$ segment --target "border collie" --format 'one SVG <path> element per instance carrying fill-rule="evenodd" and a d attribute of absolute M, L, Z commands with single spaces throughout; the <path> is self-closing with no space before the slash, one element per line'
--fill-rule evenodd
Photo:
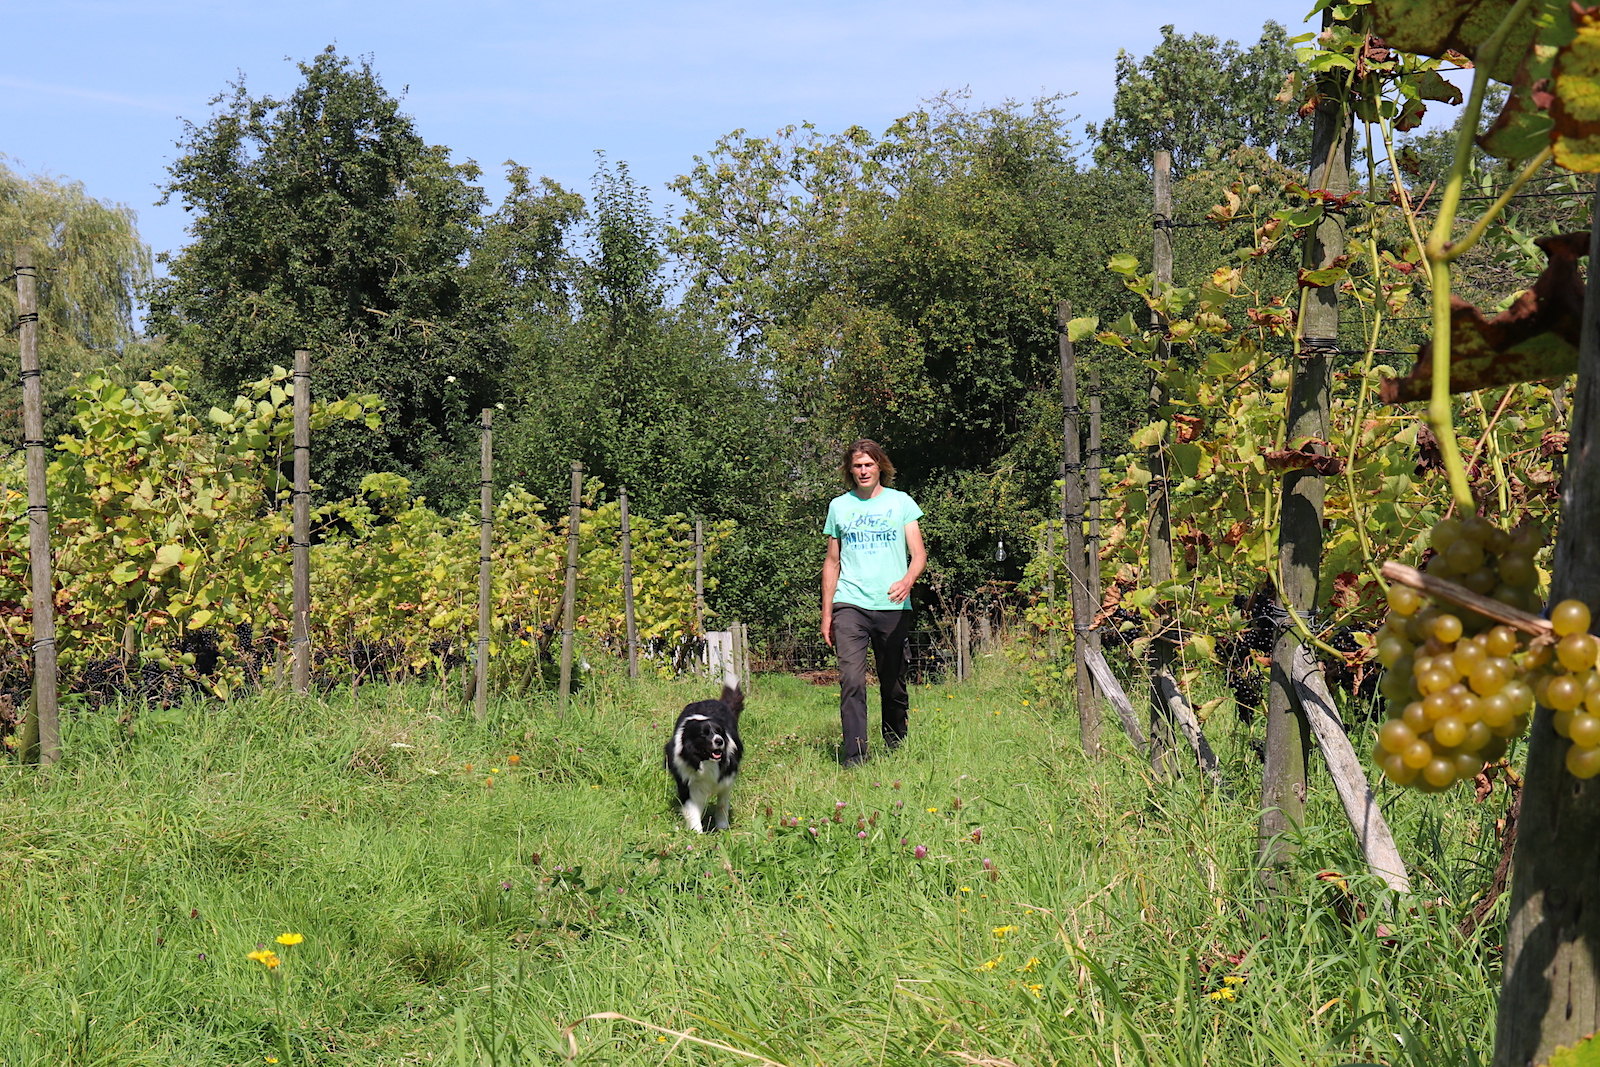
<path fill-rule="evenodd" d="M 738 725 L 744 697 L 737 676 L 729 670 L 724 676 L 720 699 L 692 702 L 680 712 L 665 751 L 665 765 L 674 778 L 683 817 L 688 827 L 697 833 L 705 830 L 704 822 L 708 812 L 712 817 L 714 830 L 728 829 L 731 794 L 743 752 Z"/>

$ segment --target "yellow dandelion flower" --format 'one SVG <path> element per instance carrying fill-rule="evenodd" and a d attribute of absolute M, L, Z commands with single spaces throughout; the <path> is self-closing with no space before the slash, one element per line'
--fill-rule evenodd
<path fill-rule="evenodd" d="M 964 894 L 970 894 L 972 891 L 969 886 L 959 886 L 957 889 L 958 892 Z"/>
<path fill-rule="evenodd" d="M 927 813 L 932 814 L 937 814 L 940 809 L 936 807 L 929 807 L 925 809 Z"/>
<path fill-rule="evenodd" d="M 1021 701 L 1021 705 L 1025 707 L 1030 706 L 1030 702 L 1025 699 Z"/>
<path fill-rule="evenodd" d="M 501 768 L 490 768 L 490 774 L 496 774 L 501 773 Z"/>
<path fill-rule="evenodd" d="M 1001 954 L 978 965 L 975 969 L 979 971 L 993 971 L 1003 960 L 1005 955 Z"/>
<path fill-rule="evenodd" d="M 1016 932 L 1019 928 L 1014 925 L 1003 925 L 992 928 L 991 932 L 994 937 L 1003 939 L 1009 934 Z"/>
<path fill-rule="evenodd" d="M 1037 957 L 1030 956 L 1022 967 L 1018 968 L 1018 972 L 1025 973 L 1033 971 L 1041 962 Z"/>
<path fill-rule="evenodd" d="M 1024 987 L 1030 994 L 1036 998 L 1042 998 L 1042 984 L 1036 983 L 1028 984 Z"/>
<path fill-rule="evenodd" d="M 1233 974 L 1225 976 L 1222 980 L 1225 986 L 1236 986 L 1244 984 L 1247 979 L 1244 975 Z"/>
<path fill-rule="evenodd" d="M 303 934 L 298 933 L 287 932 L 279 935 L 275 940 L 279 945 L 290 946 L 301 944 L 304 940 Z"/>
<path fill-rule="evenodd" d="M 248 953 L 246 958 L 260 963 L 268 969 L 272 970 L 279 966 L 282 962 L 274 950 L 262 949 Z"/>
<path fill-rule="evenodd" d="M 1234 987 L 1230 986 L 1226 986 L 1222 988 L 1206 994 L 1207 999 L 1222 1002 L 1234 1002 L 1237 998 L 1237 994 Z"/>
<path fill-rule="evenodd" d="M 520 755 L 516 754 L 512 754 L 507 757 L 507 762 L 512 765 L 518 765 L 521 761 Z"/>

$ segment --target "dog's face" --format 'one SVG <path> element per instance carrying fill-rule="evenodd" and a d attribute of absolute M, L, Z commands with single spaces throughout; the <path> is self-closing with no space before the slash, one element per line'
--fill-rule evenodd
<path fill-rule="evenodd" d="M 728 739 L 717 722 L 705 717 L 695 716 L 684 719 L 680 728 L 680 749 L 683 758 L 697 766 L 708 760 L 715 762 L 722 760 L 727 751 Z"/>

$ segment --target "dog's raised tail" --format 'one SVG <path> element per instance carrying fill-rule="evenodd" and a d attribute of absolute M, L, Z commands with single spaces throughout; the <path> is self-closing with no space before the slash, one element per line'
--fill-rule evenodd
<path fill-rule="evenodd" d="M 723 686 L 720 699 L 736 716 L 742 711 L 743 701 L 743 694 L 739 676 L 729 667 L 724 669 Z"/>

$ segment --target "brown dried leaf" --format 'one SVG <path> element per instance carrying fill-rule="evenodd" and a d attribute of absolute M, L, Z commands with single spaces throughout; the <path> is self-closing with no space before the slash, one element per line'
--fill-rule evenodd
<path fill-rule="evenodd" d="M 1267 468 L 1271 470 L 1283 471 L 1308 469 L 1327 477 L 1338 476 L 1344 469 L 1342 458 L 1306 449 L 1295 450 L 1265 451 L 1263 455 Z"/>
<path fill-rule="evenodd" d="M 1550 260 L 1532 288 L 1524 292 L 1507 311 L 1487 320 L 1475 306 L 1452 297 L 1451 320 L 1451 391 L 1461 393 L 1522 382 L 1562 377 L 1575 371 L 1583 301 L 1583 280 L 1578 269 L 1579 257 L 1587 254 L 1589 233 L 1579 232 L 1537 239 L 1536 243 Z M 1420 346 L 1417 363 L 1407 378 L 1383 380 L 1379 394 L 1384 403 L 1406 403 L 1428 399 L 1432 388 L 1432 342 Z"/>

